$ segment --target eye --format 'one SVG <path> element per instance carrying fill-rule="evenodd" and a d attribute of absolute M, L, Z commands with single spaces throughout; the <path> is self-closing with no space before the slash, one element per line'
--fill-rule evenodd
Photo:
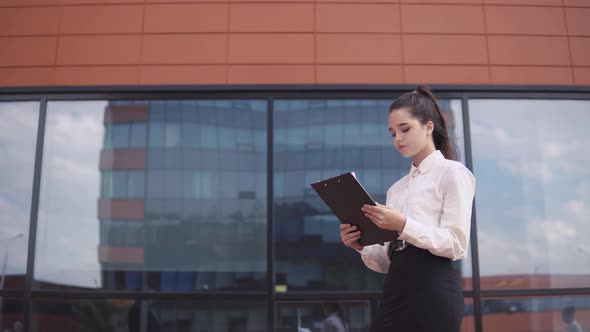
<path fill-rule="evenodd" d="M 405 127 L 407 128 L 403 128 L 402 131 L 404 133 L 408 132 L 410 129 L 409 127 Z"/>
<path fill-rule="evenodd" d="M 391 133 L 391 135 L 394 139 L 396 136 L 396 134 L 395 133 Z"/>

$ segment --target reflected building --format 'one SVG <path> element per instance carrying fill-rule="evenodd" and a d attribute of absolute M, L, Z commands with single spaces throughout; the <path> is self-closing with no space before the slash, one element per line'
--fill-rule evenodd
<path fill-rule="evenodd" d="M 125 290 L 147 289 L 172 292 L 235 289 L 264 290 L 266 265 L 266 122 L 265 103 L 254 101 L 170 101 L 136 102 L 109 102 L 104 113 L 104 146 L 100 153 L 101 195 L 98 204 L 98 217 L 100 225 L 100 240 L 99 257 L 102 268 L 103 288 Z"/>

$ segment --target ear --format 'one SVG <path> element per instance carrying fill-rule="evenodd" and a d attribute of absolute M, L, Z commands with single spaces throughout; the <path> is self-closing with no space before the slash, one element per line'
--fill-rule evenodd
<path fill-rule="evenodd" d="M 426 128 L 428 135 L 431 135 L 434 130 L 434 123 L 432 121 L 428 121 L 426 125 Z"/>

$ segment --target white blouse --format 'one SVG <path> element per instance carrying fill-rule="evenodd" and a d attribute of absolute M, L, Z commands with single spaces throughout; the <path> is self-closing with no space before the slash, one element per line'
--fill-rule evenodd
<path fill-rule="evenodd" d="M 428 156 L 416 167 L 412 164 L 410 173 L 391 186 L 387 193 L 386 205 L 401 210 L 407 217 L 406 224 L 398 239 L 406 241 L 419 248 L 426 249 L 433 254 L 455 260 L 465 258 L 469 241 L 472 206 L 475 188 L 475 178 L 465 166 L 458 162 L 445 159 L 440 151 L 436 150 Z M 388 243 L 384 245 L 377 244 L 365 247 L 359 251 L 366 266 L 375 271 L 384 273 L 388 271 L 390 263 L 387 253 Z"/>

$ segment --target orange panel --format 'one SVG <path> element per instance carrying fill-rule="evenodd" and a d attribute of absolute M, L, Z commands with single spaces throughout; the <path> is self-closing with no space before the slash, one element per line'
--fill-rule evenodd
<path fill-rule="evenodd" d="M 317 67 L 317 83 L 324 84 L 398 84 L 403 83 L 402 76 L 402 69 L 400 65 L 321 65 Z"/>
<path fill-rule="evenodd" d="M 351 64 L 397 64 L 401 63 L 400 39 L 399 35 L 377 34 L 318 34 L 317 39 L 317 58 L 319 63 L 326 64 L 348 63 Z"/>
<path fill-rule="evenodd" d="M 573 66 L 590 66 L 590 37 L 570 37 L 570 45 L 572 56 Z"/>
<path fill-rule="evenodd" d="M 590 1 L 586 0 L 563 0 L 565 6 L 578 7 L 590 7 Z"/>
<path fill-rule="evenodd" d="M 5 38 L 0 38 L 0 66 L 33 66 L 54 65 L 55 61 L 55 54 L 57 46 L 57 37 L 7 37 Z"/>
<path fill-rule="evenodd" d="M 164 5 L 147 5 L 145 13 L 145 18 L 144 31 L 147 33 L 164 33 L 179 32 L 226 32 L 228 29 L 228 4 L 166 4 Z"/>
<path fill-rule="evenodd" d="M 233 65 L 229 67 L 229 73 L 228 84 L 294 84 L 315 83 L 314 65 Z"/>
<path fill-rule="evenodd" d="M 146 149 L 102 149 L 100 155 L 100 170 L 123 169 L 145 169 L 146 159 Z"/>
<path fill-rule="evenodd" d="M 566 14 L 568 31 L 569 35 L 586 36 L 590 36 L 590 24 L 587 22 L 590 18 L 590 8 L 566 8 Z"/>
<path fill-rule="evenodd" d="M 99 199 L 97 203 L 98 205 L 98 219 L 124 220 L 144 220 L 144 200 L 138 199 Z"/>
<path fill-rule="evenodd" d="M 486 41 L 484 36 L 467 35 L 403 35 L 404 62 L 410 64 L 454 64 L 458 65 L 477 64 L 487 64 L 486 45 Z"/>
<path fill-rule="evenodd" d="M 150 3 L 190 3 L 209 2 L 228 2 L 225 0 L 145 0 L 145 2 Z"/>
<path fill-rule="evenodd" d="M 590 67 L 574 67 L 574 72 L 575 84 L 580 85 L 590 85 Z"/>
<path fill-rule="evenodd" d="M 92 67 L 87 66 L 83 67 L 56 67 L 56 85 L 122 85 L 137 84 L 139 80 L 139 69 L 135 66 L 102 66 Z"/>
<path fill-rule="evenodd" d="M 145 103 L 126 105 L 110 105 L 105 109 L 104 118 L 104 123 L 106 124 L 110 123 L 133 122 L 144 122 L 148 121 L 149 117 L 149 104 Z"/>
<path fill-rule="evenodd" d="M 491 66 L 492 84 L 573 84 L 572 72 L 570 67 L 528 67 L 506 66 Z"/>
<path fill-rule="evenodd" d="M 52 67 L 20 67 L 16 68 L 0 68 L 0 86 L 49 86 L 54 84 L 55 80 L 55 69 Z"/>
<path fill-rule="evenodd" d="M 490 59 L 490 64 L 505 65 L 570 65 L 570 61 L 567 41 L 567 37 L 515 36 L 489 36 L 488 40 Z"/>
<path fill-rule="evenodd" d="M 273 64 L 280 63 L 287 64 L 292 63 L 296 64 L 313 63 L 314 59 L 314 36 L 311 34 L 231 34 L 229 38 L 229 59 L 230 63 L 239 64 L 251 64 L 255 63 L 262 64 Z"/>
<path fill-rule="evenodd" d="M 90 4 L 112 4 L 131 3 L 143 3 L 146 1 L 142 0 L 60 0 L 59 2 L 64 5 L 69 5 Z"/>
<path fill-rule="evenodd" d="M 562 0 L 484 0 L 485 5 L 486 4 L 494 4 L 517 5 L 521 5 L 542 6 L 562 6 Z"/>
<path fill-rule="evenodd" d="M 426 3 L 433 4 L 481 4 L 483 0 L 403 0 L 400 2 L 405 3 L 418 3 L 422 4 Z"/>
<path fill-rule="evenodd" d="M 313 4 L 298 4 L 294 3 L 286 4 L 266 4 L 255 3 L 251 4 L 232 4 L 230 8 L 230 32 L 312 32 L 314 28 L 314 11 Z"/>
<path fill-rule="evenodd" d="M 227 36 L 223 34 L 188 34 L 186 35 L 144 35 L 142 61 L 143 64 L 217 64 L 226 62 L 227 52 Z"/>
<path fill-rule="evenodd" d="M 28 35 L 54 35 L 58 33 L 59 17 L 60 9 L 57 7 L 26 7 L 22 8 L 0 8 L 0 35 L 5 36 Z"/>
<path fill-rule="evenodd" d="M 60 36 L 57 64 L 62 65 L 84 65 L 103 64 L 107 65 L 122 64 L 137 64 L 139 57 L 141 40 L 139 35 L 127 35 L 123 36 Z"/>
<path fill-rule="evenodd" d="M 125 263 L 142 264 L 144 261 L 144 251 L 143 247 L 128 247 L 130 246 L 121 247 L 111 246 L 100 244 L 98 250 L 99 261 L 102 263 Z"/>
<path fill-rule="evenodd" d="M 421 83 L 436 84 L 490 84 L 490 79 L 489 70 L 488 66 L 438 66 L 430 65 L 426 66 L 410 65 L 404 65 L 406 83 L 413 83 L 417 84 Z"/>
<path fill-rule="evenodd" d="M 224 65 L 195 65 L 191 66 L 185 65 L 179 65 L 171 66 L 143 66 L 141 69 L 140 84 L 151 84 L 155 85 L 160 84 L 225 84 L 227 79 L 227 67 Z"/>
<path fill-rule="evenodd" d="M 566 35 L 566 28 L 562 7 L 542 7 L 502 6 L 488 6 L 485 8 L 486 16 L 487 32 L 491 34 L 531 34 L 554 35 Z"/>
<path fill-rule="evenodd" d="M 113 34 L 140 33 L 142 30 L 143 6 L 139 5 L 108 5 L 104 6 L 66 6 L 62 8 L 62 15 L 60 25 L 60 34 Z"/>
<path fill-rule="evenodd" d="M 354 33 L 369 32 L 385 32 L 400 33 L 399 12 L 399 5 L 393 4 L 317 4 L 317 20 L 316 32 L 350 32 Z"/>
<path fill-rule="evenodd" d="M 0 0 L 0 7 L 17 6 L 35 6 L 50 5 L 54 5 L 58 4 L 63 0 Z"/>
<path fill-rule="evenodd" d="M 402 5 L 402 28 L 404 33 L 462 33 L 466 34 L 485 33 L 485 31 L 482 6 L 448 5 Z"/>

